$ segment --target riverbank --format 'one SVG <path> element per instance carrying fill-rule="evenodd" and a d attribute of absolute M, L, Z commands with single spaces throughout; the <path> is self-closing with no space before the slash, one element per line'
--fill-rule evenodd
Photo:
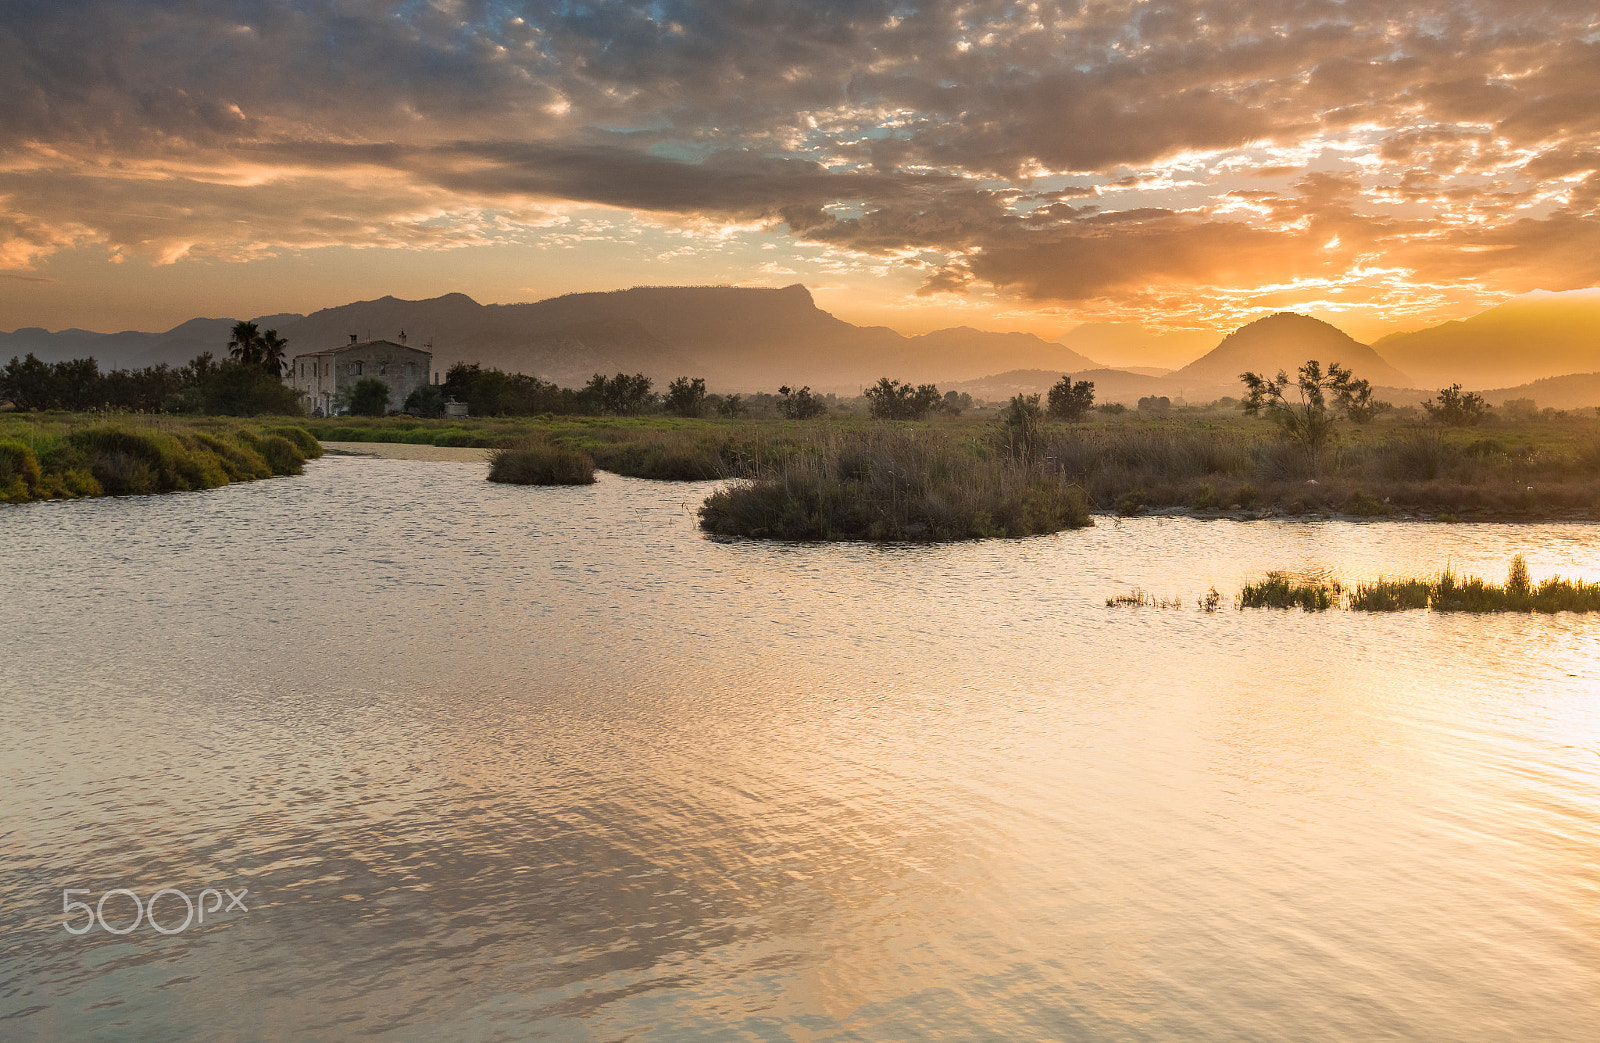
<path fill-rule="evenodd" d="M 308 431 L 289 422 L 131 415 L 27 414 L 0 418 L 0 502 L 14 503 L 111 495 L 134 495 L 210 489 L 237 482 L 300 474 L 305 461 L 322 456 L 323 449 Z"/>

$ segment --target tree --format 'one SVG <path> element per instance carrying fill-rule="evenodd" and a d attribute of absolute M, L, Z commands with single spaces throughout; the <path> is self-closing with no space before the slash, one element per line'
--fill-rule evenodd
<path fill-rule="evenodd" d="M 868 402 L 870 415 L 877 419 L 922 420 L 931 409 L 942 403 L 942 398 L 936 386 L 931 384 L 916 386 L 882 377 L 878 383 L 864 392 Z"/>
<path fill-rule="evenodd" d="M 629 376 L 620 372 L 610 379 L 596 372 L 582 391 L 583 396 L 602 412 L 620 415 L 634 415 L 642 412 L 656 400 L 652 390 L 653 382 L 642 373 Z"/>
<path fill-rule="evenodd" d="M 1324 376 L 1319 361 L 1311 360 L 1299 368 L 1296 382 L 1298 401 L 1291 401 L 1285 393 L 1292 385 L 1282 370 L 1275 379 L 1267 379 L 1253 372 L 1240 374 L 1248 393 L 1243 405 L 1244 412 L 1253 416 L 1264 410 L 1288 439 L 1298 444 L 1306 454 L 1313 473 L 1317 470 L 1319 453 L 1335 436 L 1335 424 L 1339 418 L 1372 417 L 1374 407 L 1387 405 L 1372 402 L 1369 381 L 1355 379 L 1351 371 L 1333 362 Z"/>
<path fill-rule="evenodd" d="M 335 407 L 356 415 L 371 416 L 383 416 L 387 413 L 390 390 L 388 384 L 375 377 L 366 377 L 339 390 Z"/>
<path fill-rule="evenodd" d="M 1040 446 L 1040 429 L 1044 414 L 1038 394 L 1026 395 L 1018 394 L 1012 398 L 1009 404 L 999 416 L 1007 447 L 1012 454 L 1030 462 L 1037 457 Z"/>
<path fill-rule="evenodd" d="M 260 363 L 264 370 L 277 377 L 282 377 L 287 360 L 285 357 L 286 353 L 287 341 L 279 336 L 275 329 L 269 329 L 258 338 L 257 344 Z"/>
<path fill-rule="evenodd" d="M 240 320 L 233 326 L 228 344 L 230 358 L 243 365 L 261 365 L 261 334 L 256 323 Z"/>
<path fill-rule="evenodd" d="M 434 418 L 444 415 L 445 393 L 442 387 L 432 384 L 423 384 L 413 389 L 408 395 L 403 405 L 404 411 L 419 416 Z"/>
<path fill-rule="evenodd" d="M 669 411 L 684 417 L 699 417 L 704 409 L 706 394 L 706 387 L 704 378 L 679 377 L 669 384 L 664 403 Z"/>
<path fill-rule="evenodd" d="M 188 406 L 206 414 L 251 416 L 258 415 L 299 415 L 304 413 L 300 393 L 258 366 L 227 361 L 206 373 L 195 390 L 198 401 Z"/>
<path fill-rule="evenodd" d="M 1048 410 L 1051 417 L 1058 420 L 1073 421 L 1081 420 L 1094 405 L 1094 383 L 1089 381 L 1073 382 L 1068 375 L 1063 375 L 1060 380 L 1050 389 L 1048 397 Z"/>
<path fill-rule="evenodd" d="M 1480 394 L 1470 392 L 1462 394 L 1462 386 L 1458 383 L 1439 390 L 1436 398 L 1422 404 L 1430 419 L 1452 426 L 1464 427 L 1477 426 L 1487 415 L 1490 407 Z"/>
<path fill-rule="evenodd" d="M 957 392 L 952 390 L 945 393 L 942 402 L 938 408 L 949 415 L 958 416 L 965 410 L 971 408 L 973 404 L 972 396 L 966 392 Z"/>
<path fill-rule="evenodd" d="M 808 385 L 796 391 L 787 386 L 781 386 L 779 390 L 780 400 L 778 404 L 779 411 L 785 418 L 795 420 L 810 418 L 824 414 L 827 408 L 819 396 L 814 395 Z"/>
<path fill-rule="evenodd" d="M 733 419 L 748 415 L 749 409 L 740 394 L 735 393 L 727 396 L 716 404 L 716 411 L 718 416 Z"/>

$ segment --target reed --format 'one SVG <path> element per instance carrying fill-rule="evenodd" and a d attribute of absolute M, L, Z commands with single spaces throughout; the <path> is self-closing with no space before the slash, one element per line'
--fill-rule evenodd
<path fill-rule="evenodd" d="M 960 442 L 940 432 L 881 426 L 861 432 L 821 428 L 814 439 L 782 462 L 764 469 L 760 476 L 715 491 L 700 508 L 700 525 L 709 532 L 766 539 L 809 540 L 939 541 L 1036 535 L 1093 524 L 1082 493 L 1056 469 L 997 451 L 989 442 Z"/>
<path fill-rule="evenodd" d="M 1267 608 L 1284 609 L 1299 608 L 1305 611 L 1323 611 L 1334 607 L 1343 591 L 1339 584 L 1319 581 L 1299 581 L 1282 572 L 1269 572 L 1264 580 L 1244 587 L 1239 599 L 1240 608 Z"/>
<path fill-rule="evenodd" d="M 488 481 L 522 485 L 580 485 L 595 483 L 595 465 L 593 459 L 583 452 L 547 442 L 530 439 L 496 448 L 491 454 Z"/>

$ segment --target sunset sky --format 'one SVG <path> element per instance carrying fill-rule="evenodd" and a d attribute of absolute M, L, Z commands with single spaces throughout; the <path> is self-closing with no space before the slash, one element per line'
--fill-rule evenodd
<path fill-rule="evenodd" d="M 882 2 L 570 3 L 402 2 L 11 2 L 0 9 L 0 325 L 158 330 L 191 317 L 300 312 L 386 294 L 421 298 L 458 290 L 488 304 L 639 284 L 808 284 L 820 305 L 849 320 L 917 332 L 958 323 L 1058 336 L 1082 320 L 1141 321 L 1154 328 L 1228 330 L 1268 310 L 1307 310 L 1364 338 L 1471 314 L 1520 292 L 1600 283 L 1600 11 L 1594 2 L 1444 3 L 1341 2 L 1099 3 Z"/>

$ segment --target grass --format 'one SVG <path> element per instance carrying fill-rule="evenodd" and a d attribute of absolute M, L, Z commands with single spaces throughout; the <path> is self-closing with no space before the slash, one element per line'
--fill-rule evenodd
<path fill-rule="evenodd" d="M 787 540 L 897 540 L 936 541 L 1037 535 L 1093 524 L 1082 494 L 1058 470 L 997 452 L 988 441 L 956 438 L 951 432 L 888 424 L 863 429 L 816 428 L 814 436 L 779 463 L 761 468 L 758 476 L 712 493 L 699 510 L 701 528 L 716 534 Z"/>
<path fill-rule="evenodd" d="M 571 485 L 594 484 L 595 461 L 587 454 L 580 451 L 529 439 L 520 444 L 503 445 L 490 454 L 488 481 L 524 485 Z"/>
<path fill-rule="evenodd" d="M 1441 612 L 1493 613 L 1498 612 L 1600 612 L 1600 585 L 1552 577 L 1534 584 L 1522 556 L 1514 557 L 1505 583 L 1498 586 L 1476 577 L 1459 576 L 1447 568 L 1432 578 L 1383 578 L 1347 589 L 1337 583 L 1299 582 L 1280 572 L 1270 572 L 1262 582 L 1246 585 L 1240 597 L 1240 607 L 1299 608 L 1312 612 L 1341 606 L 1360 612 L 1391 612 L 1428 609 Z"/>
<path fill-rule="evenodd" d="M 209 489 L 235 482 L 300 473 L 305 460 L 321 456 L 322 449 L 308 432 L 286 425 L 263 425 L 226 421 L 122 416 L 111 418 L 87 417 L 69 414 L 31 414 L 0 419 L 0 501 L 11 503 L 108 495 L 133 495 Z"/>
<path fill-rule="evenodd" d="M 1267 608 L 1284 609 L 1299 608 L 1305 611 L 1323 611 L 1333 607 L 1343 592 L 1339 584 L 1319 581 L 1297 581 L 1284 572 L 1269 572 L 1266 578 L 1257 584 L 1246 584 L 1239 598 L 1239 608 Z"/>
<path fill-rule="evenodd" d="M 1551 577 L 1535 585 L 1530 579 L 1524 559 L 1519 555 L 1513 559 L 1505 584 L 1497 586 L 1476 577 L 1458 577 L 1448 568 L 1433 579 L 1380 579 L 1372 584 L 1357 587 L 1350 598 L 1350 609 L 1361 611 L 1392 611 L 1427 608 L 1445 612 L 1600 612 L 1600 585 Z"/>
<path fill-rule="evenodd" d="M 1137 588 L 1131 592 L 1112 596 L 1106 599 L 1106 607 L 1135 607 L 1170 608 L 1177 609 L 1183 607 L 1181 598 L 1164 599 L 1150 594 Z"/>

